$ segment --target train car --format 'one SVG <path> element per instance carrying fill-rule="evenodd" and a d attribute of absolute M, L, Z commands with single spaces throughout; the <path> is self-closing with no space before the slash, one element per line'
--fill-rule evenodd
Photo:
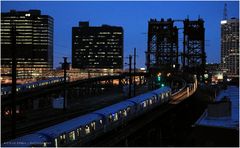
<path fill-rule="evenodd" d="M 157 101 L 156 102 L 157 98 L 156 94 L 154 94 L 150 92 L 149 93 L 143 94 L 130 99 L 128 99 L 128 101 L 133 102 L 137 105 L 135 105 L 136 107 L 136 112 L 137 114 L 141 114 L 147 111 L 148 110 L 150 110 Z"/>
<path fill-rule="evenodd" d="M 151 92 L 151 93 L 156 94 L 158 99 L 156 100 L 160 100 L 162 104 L 163 103 L 168 102 L 170 100 L 171 96 L 171 88 L 169 87 L 163 87 L 161 88 L 160 88 Z"/>
<path fill-rule="evenodd" d="M 40 87 L 44 86 L 49 85 L 49 81 L 47 80 L 40 80 L 39 82 L 38 80 L 38 84 Z"/>
<path fill-rule="evenodd" d="M 19 146 L 23 147 L 44 146 L 49 146 L 60 147 L 72 145 L 77 143 L 81 145 L 82 144 L 108 131 L 109 131 L 115 127 L 119 126 L 132 119 L 137 117 L 142 114 L 161 104 L 161 100 L 165 100 L 165 99 L 170 97 L 171 91 L 170 87 L 164 87 L 157 90 L 141 95 L 135 97 L 104 108 L 82 116 L 72 119 L 38 131 L 33 134 L 28 135 L 20 137 L 16 139 L 3 143 L 3 146 L 8 147 L 8 146 L 13 147 Z M 164 98 L 162 98 L 162 94 Z"/>
<path fill-rule="evenodd" d="M 71 145 L 72 143 L 81 142 L 81 139 L 85 139 L 89 136 L 93 135 L 103 128 L 103 121 L 102 116 L 95 114 L 90 114 L 92 113 L 85 115 L 84 115 L 70 120 L 44 129 L 37 132 L 39 134 L 45 135 L 49 136 L 51 140 L 49 141 L 51 146 L 60 147 L 68 145 Z"/>
<path fill-rule="evenodd" d="M 54 78 L 50 78 L 45 80 L 41 80 L 36 82 L 28 83 L 20 85 L 17 85 L 16 88 L 17 93 L 22 92 L 23 92 L 33 89 L 40 87 L 41 87 L 53 84 L 60 83 L 64 82 L 64 78 L 62 77 L 52 77 Z M 7 95 L 11 94 L 11 86 L 7 86 L 9 87 L 5 87 L 1 88 L 1 95 Z M 67 82 L 69 80 L 68 76 L 67 78 Z"/>
<path fill-rule="evenodd" d="M 94 112 L 93 113 L 101 115 L 104 117 L 104 131 L 110 130 L 111 129 L 128 120 L 132 118 L 135 112 L 135 104 L 132 102 L 126 101 L 122 101 L 122 102 L 112 105 L 96 111 Z"/>
<path fill-rule="evenodd" d="M 11 86 L 7 86 L 5 87 L 1 87 L 1 95 L 7 95 L 11 93 Z"/>
<path fill-rule="evenodd" d="M 10 86 L 6 86 L 8 87 L 2 87 L 1 90 L 1 95 L 7 95 L 11 94 L 12 90 L 12 87 Z M 16 87 L 16 91 L 17 93 L 21 91 L 22 91 L 22 89 L 21 85 L 17 85 Z"/>
<path fill-rule="evenodd" d="M 49 144 L 50 138 L 49 140 L 48 136 L 40 134 L 34 133 L 32 134 L 26 135 L 12 140 L 7 142 L 4 142 L 2 146 L 5 147 L 45 147 L 50 146 Z"/>

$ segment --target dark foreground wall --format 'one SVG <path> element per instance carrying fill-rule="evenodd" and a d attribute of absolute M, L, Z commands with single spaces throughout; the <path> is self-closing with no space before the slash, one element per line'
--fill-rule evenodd
<path fill-rule="evenodd" d="M 212 127 L 208 127 L 198 126 L 200 127 L 195 127 L 191 135 L 188 140 L 189 140 L 189 144 L 190 144 L 194 146 L 204 147 L 205 146 L 212 147 L 210 146 L 219 147 L 238 147 L 239 145 L 239 131 L 237 130 L 222 128 Z"/>

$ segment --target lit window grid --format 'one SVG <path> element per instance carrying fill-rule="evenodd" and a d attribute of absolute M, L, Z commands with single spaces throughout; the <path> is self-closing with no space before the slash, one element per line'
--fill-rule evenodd
<path fill-rule="evenodd" d="M 42 18 L 42 21 L 38 21 L 36 24 L 34 20 L 23 20 L 27 18 L 21 16 L 19 17 L 14 17 L 14 22 L 16 25 L 17 36 L 16 37 L 16 44 L 19 45 L 34 45 L 32 50 L 38 51 L 36 52 L 41 51 L 48 52 L 48 50 L 52 50 L 49 46 L 53 47 L 52 43 L 53 29 L 52 24 L 53 26 L 53 19 L 50 17 L 46 18 Z M 11 32 L 10 19 L 6 19 L 9 17 L 6 17 L 2 16 L 1 25 L 2 30 L 1 31 L 1 36 L 2 40 L 0 44 L 5 45 L 5 44 L 11 46 L 11 37 L 10 39 Z M 52 63 L 46 62 L 42 65 L 39 65 L 34 58 L 30 58 L 32 59 L 31 66 L 36 68 L 39 67 L 45 67 L 50 68 L 52 67 Z M 26 65 L 22 64 L 21 65 L 17 65 L 17 67 L 27 67 L 30 65 Z M 10 59 L 5 62 L 2 62 L 2 66 L 4 67 L 4 63 L 9 64 Z M 46 22 L 50 22 L 50 25 L 45 23 Z M 46 59 L 46 61 L 48 60 L 52 62 L 52 60 Z M 43 34 L 42 32 L 44 32 L 44 36 Z M 41 46 L 40 48 L 39 50 L 39 46 Z M 37 55 L 37 54 L 38 53 L 34 54 Z M 9 29 L 4 29 L 7 28 Z"/>
<path fill-rule="evenodd" d="M 120 46 L 119 41 L 123 40 L 122 39 L 122 34 L 121 32 L 121 36 L 112 36 L 113 33 L 109 32 L 100 32 L 99 34 L 104 34 L 105 36 L 96 34 L 95 36 L 91 35 L 82 37 L 79 34 L 73 35 L 73 51 L 74 57 L 73 55 L 73 60 L 80 61 L 84 61 L 84 63 L 89 63 L 89 67 L 93 67 L 90 65 L 103 65 L 107 62 L 111 62 L 112 64 L 111 68 L 114 66 L 120 65 L 121 67 L 122 63 L 122 51 L 121 53 L 122 47 L 122 43 Z M 113 52 L 110 51 L 108 52 L 105 51 L 109 49 L 115 51 Z M 116 46 L 111 46 L 114 45 Z M 81 59 L 83 60 L 78 60 Z"/>
<path fill-rule="evenodd" d="M 227 23 L 223 25 L 221 25 L 221 62 L 224 69 L 228 69 L 227 74 L 228 75 L 235 75 L 239 76 L 239 22 L 238 20 L 234 21 L 230 20 L 232 21 L 227 21 Z"/>

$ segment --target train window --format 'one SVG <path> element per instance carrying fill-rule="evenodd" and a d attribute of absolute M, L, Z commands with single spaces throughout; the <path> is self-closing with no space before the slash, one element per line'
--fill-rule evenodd
<path fill-rule="evenodd" d="M 85 133 L 88 134 L 90 133 L 90 128 L 87 124 L 85 128 Z"/>
<path fill-rule="evenodd" d="M 112 115 L 109 115 L 109 119 L 108 117 L 109 122 L 112 122 Z"/>
<path fill-rule="evenodd" d="M 74 141 L 75 139 L 75 131 L 73 131 L 69 133 L 69 139 L 70 141 Z"/>
<path fill-rule="evenodd" d="M 141 104 L 144 109 L 147 105 L 146 101 L 145 101 L 141 103 Z"/>
<path fill-rule="evenodd" d="M 162 94 L 161 97 L 162 101 L 164 98 L 164 94 Z"/>
<path fill-rule="evenodd" d="M 120 117 L 122 113 L 121 109 L 118 113 L 118 114 Z"/>
<path fill-rule="evenodd" d="M 123 116 L 126 117 L 127 115 L 127 111 L 125 110 L 123 110 Z"/>
<path fill-rule="evenodd" d="M 43 144 L 43 147 L 47 147 L 47 143 L 45 141 Z"/>
<path fill-rule="evenodd" d="M 127 113 L 129 113 L 131 108 L 129 107 L 127 107 Z"/>
<path fill-rule="evenodd" d="M 99 123 L 102 124 L 103 123 L 102 120 L 99 120 Z"/>
<path fill-rule="evenodd" d="M 149 102 L 150 106 L 152 103 L 152 99 L 150 99 Z"/>
<path fill-rule="evenodd" d="M 117 121 L 118 119 L 118 114 L 116 113 L 114 114 L 113 115 L 113 121 Z"/>
<path fill-rule="evenodd" d="M 94 131 L 96 128 L 96 122 L 92 122 L 91 125 L 91 127 Z"/>
<path fill-rule="evenodd" d="M 55 147 L 58 147 L 58 141 L 56 137 L 55 140 Z"/>
<path fill-rule="evenodd" d="M 83 129 L 79 128 L 77 130 L 77 136 L 80 136 L 81 132 L 81 130 Z"/>
<path fill-rule="evenodd" d="M 65 134 L 64 134 L 60 136 L 60 144 L 62 144 L 66 143 L 66 139 Z"/>
<path fill-rule="evenodd" d="M 167 97 L 168 97 L 168 92 L 164 95 Z"/>

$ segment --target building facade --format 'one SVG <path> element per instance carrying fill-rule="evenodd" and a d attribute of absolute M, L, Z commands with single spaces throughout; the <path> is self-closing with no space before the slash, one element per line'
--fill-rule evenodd
<path fill-rule="evenodd" d="M 211 83 L 215 83 L 222 82 L 223 80 L 223 73 L 220 67 L 220 64 L 218 63 L 207 63 L 206 65 L 206 69 L 208 76 L 207 78 L 209 79 Z"/>
<path fill-rule="evenodd" d="M 229 77 L 239 77 L 239 19 L 233 18 L 232 19 L 222 20 L 221 23 L 221 63 L 222 71 L 223 69 L 225 75 Z"/>
<path fill-rule="evenodd" d="M 49 70 L 53 68 L 53 18 L 48 15 L 42 15 L 40 10 L 18 11 L 12 10 L 9 12 L 5 12 L 1 13 L 1 73 L 8 73 L 11 69 L 12 51 L 13 49 L 16 55 L 17 65 L 17 78 L 28 78 L 40 76 L 45 70 Z M 16 45 L 13 45 L 12 36 L 12 31 L 14 27 L 15 29 Z"/>
<path fill-rule="evenodd" d="M 72 67 L 74 68 L 87 69 L 122 69 L 123 67 L 123 28 L 121 27 L 104 25 L 97 27 L 93 26 L 89 26 L 89 22 L 79 22 L 79 27 L 73 27 L 72 30 Z"/>

